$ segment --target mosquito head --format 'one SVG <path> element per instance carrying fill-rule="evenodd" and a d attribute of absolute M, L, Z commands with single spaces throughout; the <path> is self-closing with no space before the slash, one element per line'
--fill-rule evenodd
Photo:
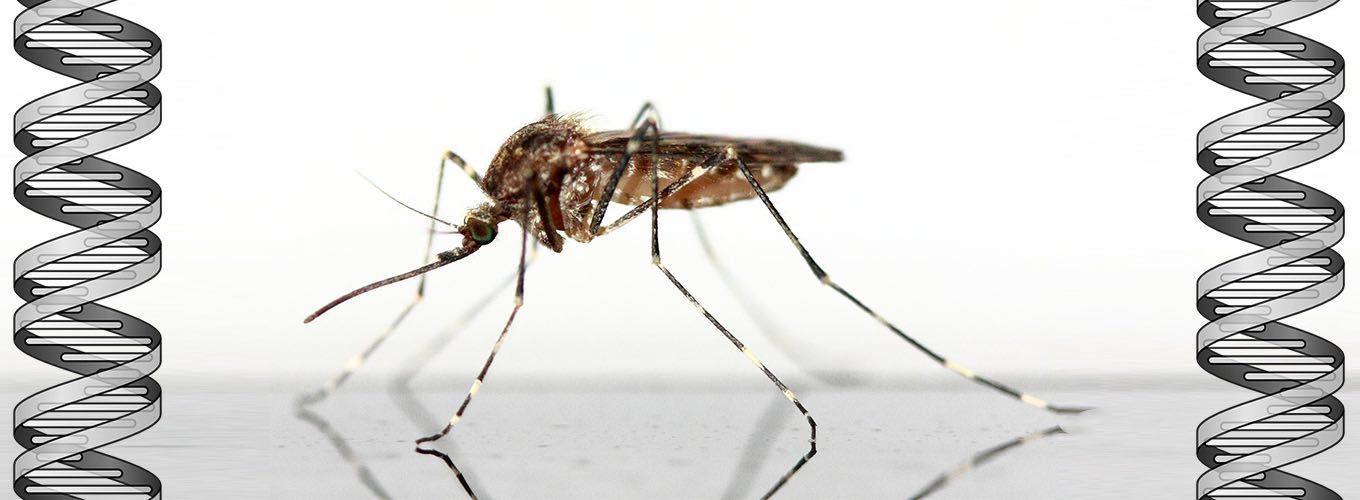
<path fill-rule="evenodd" d="M 497 235 L 497 224 L 506 218 L 497 215 L 490 205 L 484 204 L 468 211 L 464 218 L 464 222 L 458 232 L 464 236 L 465 240 L 479 246 L 491 243 Z"/>

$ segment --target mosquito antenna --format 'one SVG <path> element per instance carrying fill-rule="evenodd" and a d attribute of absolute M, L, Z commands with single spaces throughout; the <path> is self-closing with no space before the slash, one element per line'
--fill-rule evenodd
<path fill-rule="evenodd" d="M 415 208 L 397 198 L 393 195 L 383 189 L 376 183 L 361 172 L 357 171 L 355 172 L 373 187 L 388 198 L 411 211 L 442 224 L 455 227 L 457 226 L 432 215 Z"/>
<path fill-rule="evenodd" d="M 439 253 L 437 261 L 404 273 L 381 280 L 352 291 L 328 303 L 304 319 L 304 324 L 309 323 L 333 308 L 353 298 L 373 290 L 427 273 L 434 270 L 457 261 L 473 252 L 482 246 L 473 242 L 467 242 L 464 246 L 458 249 Z"/>

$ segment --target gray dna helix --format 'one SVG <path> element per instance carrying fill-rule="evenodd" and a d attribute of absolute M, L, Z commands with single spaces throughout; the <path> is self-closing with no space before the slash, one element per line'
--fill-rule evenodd
<path fill-rule="evenodd" d="M 1260 248 L 1214 267 L 1198 278 L 1197 309 L 1208 322 L 1197 333 L 1197 359 L 1202 369 L 1223 380 L 1259 393 L 1258 397 L 1210 416 L 1197 427 L 1197 456 L 1208 469 L 1197 481 L 1197 498 L 1291 498 L 1317 500 L 1341 498 L 1330 489 L 1279 469 L 1330 448 L 1342 439 L 1344 409 L 1335 395 L 1344 381 L 1343 354 L 1337 346 L 1316 335 L 1280 322 L 1334 299 L 1343 289 L 1344 261 L 1333 248 L 1343 236 L 1343 208 L 1336 198 L 1280 175 L 1327 156 L 1341 147 L 1344 135 L 1342 110 L 1332 101 L 1343 91 L 1344 63 L 1339 54 L 1318 42 L 1278 28 L 1331 7 L 1337 0 L 1255 1 L 1198 1 L 1198 16 L 1209 28 L 1198 39 L 1197 51 L 1199 72 L 1215 82 L 1263 101 L 1226 115 L 1205 126 L 1198 134 L 1198 164 L 1209 176 L 1197 187 L 1198 216 L 1209 227 Z"/>
<path fill-rule="evenodd" d="M 14 439 L 25 449 L 13 463 L 13 490 L 24 500 L 85 498 L 160 499 L 161 481 L 145 469 L 98 450 L 144 431 L 160 419 L 161 387 L 148 376 L 161 365 L 160 332 L 139 319 L 95 302 L 145 283 L 160 271 L 160 239 L 148 230 L 160 217 L 161 188 L 147 176 L 96 156 L 145 136 L 160 125 L 160 92 L 148 82 L 161 71 L 161 41 L 145 28 L 95 9 L 111 0 L 20 0 L 25 9 L 15 20 L 15 49 L 25 60 L 79 82 L 26 104 L 15 115 L 14 144 L 25 155 L 14 170 L 14 196 L 23 207 L 76 229 L 24 251 L 14 262 L 14 289 L 24 302 L 14 315 L 15 344 L 24 354 L 77 376 L 24 399 L 14 409 Z"/>

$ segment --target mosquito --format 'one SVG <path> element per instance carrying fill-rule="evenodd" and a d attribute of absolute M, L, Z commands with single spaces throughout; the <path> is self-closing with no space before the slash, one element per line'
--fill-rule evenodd
<path fill-rule="evenodd" d="M 703 305 L 663 263 L 659 238 L 659 209 L 695 210 L 758 197 L 817 279 L 878 321 L 881 325 L 948 370 L 1029 405 L 1056 413 L 1077 413 L 1085 409 L 1058 406 L 981 375 L 923 345 L 836 283 L 808 252 L 767 194 L 784 186 L 803 163 L 841 162 L 841 151 L 782 140 L 727 137 L 662 131 L 659 111 L 649 102 L 644 104 L 626 130 L 594 131 L 586 128 L 580 115 L 555 113 L 550 87 L 544 117 L 512 133 L 481 175 L 456 154 L 447 150 L 440 161 L 434 208 L 427 214 L 388 195 L 401 205 L 430 219 L 430 235 L 426 247 L 425 265 L 356 289 L 326 304 L 303 320 L 307 324 L 347 300 L 388 285 L 420 276 L 415 298 L 368 348 L 350 360 L 342 372 L 304 402 L 321 400 L 345 381 L 423 298 L 425 274 L 467 257 L 497 239 L 499 224 L 510 220 L 518 224 L 520 252 L 513 307 L 486 360 L 454 413 L 440 431 L 416 440 L 416 452 L 441 457 L 471 497 L 475 495 L 449 456 L 426 446 L 448 435 L 464 415 L 471 401 L 479 391 L 524 302 L 525 271 L 530 239 L 556 253 L 562 251 L 566 237 L 583 244 L 612 232 L 650 211 L 652 265 L 738 350 L 786 397 L 808 423 L 809 449 L 761 498 L 773 497 L 817 452 L 817 423 L 793 391 Z M 453 163 L 479 187 L 488 200 L 468 210 L 459 225 L 438 218 L 438 203 L 447 163 Z M 459 247 L 437 253 L 430 263 L 436 223 L 449 227 L 442 231 L 463 236 Z M 607 225 L 603 223 L 611 201 L 633 208 Z"/>

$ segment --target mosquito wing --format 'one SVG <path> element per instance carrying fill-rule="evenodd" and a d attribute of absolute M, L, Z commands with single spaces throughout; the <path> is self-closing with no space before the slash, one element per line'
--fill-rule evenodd
<path fill-rule="evenodd" d="M 756 179 L 768 193 L 780 189 L 796 172 L 800 163 L 841 161 L 841 151 L 780 140 L 741 138 L 668 132 L 660 134 L 657 159 L 660 186 L 664 188 L 704 162 L 732 147 L 751 169 Z M 695 180 L 661 202 L 661 208 L 702 208 L 752 198 L 756 195 L 734 161 L 723 161 L 707 174 Z M 650 135 L 631 160 L 618 186 L 613 201 L 635 205 L 651 196 L 650 173 L 652 154 L 652 145 Z M 594 172 L 612 172 L 617 166 L 634 132 L 620 130 L 594 133 L 586 138 L 590 148 Z M 603 177 L 591 177 L 596 189 L 590 191 L 590 195 L 598 197 L 603 186 Z"/>
<path fill-rule="evenodd" d="M 735 147 L 742 159 L 749 164 L 784 164 L 791 165 L 816 162 L 837 162 L 842 160 L 842 153 L 838 150 L 819 147 L 788 141 L 752 138 L 743 138 L 673 132 L 662 132 L 659 138 L 659 154 L 665 156 L 684 156 L 702 162 L 713 154 L 722 152 L 727 146 Z M 586 137 L 593 154 L 622 154 L 634 132 L 626 130 L 615 130 L 594 133 Z M 651 153 L 651 138 L 649 134 L 643 146 L 641 152 Z"/>

